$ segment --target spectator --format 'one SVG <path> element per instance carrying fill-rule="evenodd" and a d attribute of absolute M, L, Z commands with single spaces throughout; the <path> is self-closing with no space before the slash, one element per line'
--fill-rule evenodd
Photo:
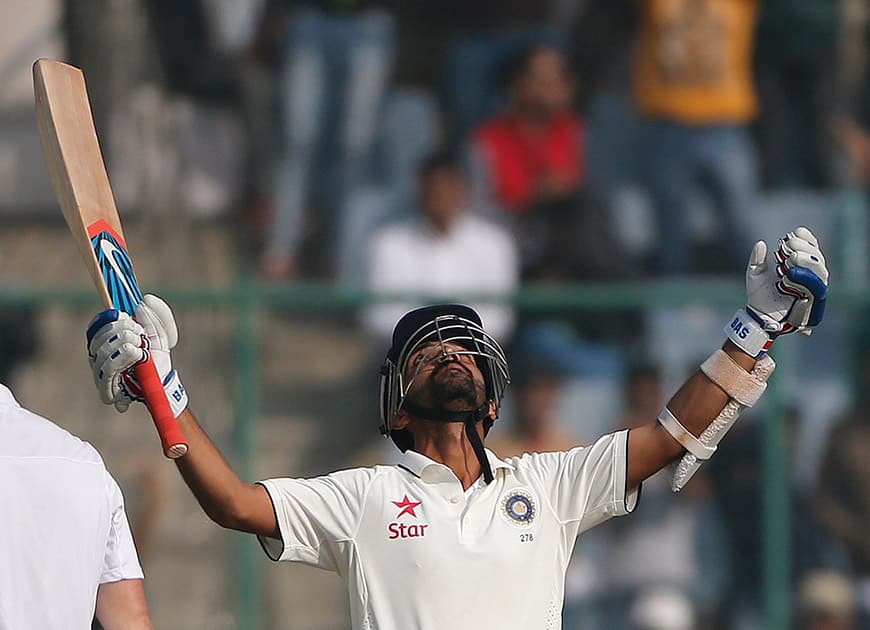
<path fill-rule="evenodd" d="M 143 4 L 148 14 L 150 28 L 154 34 L 157 55 L 160 63 L 160 70 L 169 92 L 186 95 L 200 100 L 223 102 L 229 99 L 234 102 L 238 98 L 237 68 L 230 62 L 230 58 L 217 45 L 207 17 L 207 11 L 203 0 L 188 0 L 181 2 L 174 0 L 151 0 Z"/>
<path fill-rule="evenodd" d="M 666 588 L 657 588 L 653 587 L 638 596 L 631 606 L 629 616 L 632 630 L 692 630 L 695 626 L 695 612 L 690 601 L 684 594 L 677 590 Z"/>
<path fill-rule="evenodd" d="M 845 150 L 850 162 L 850 179 L 866 191 L 870 191 L 870 68 L 866 68 L 863 74 L 863 79 L 856 89 L 856 93 L 850 99 L 850 106 L 845 114 L 841 116 L 836 125 L 837 135 Z M 870 60 L 870 21 L 868 21 L 864 43 L 865 59 Z"/>
<path fill-rule="evenodd" d="M 851 630 L 857 627 L 855 618 L 856 600 L 853 586 L 844 575 L 831 571 L 819 571 L 807 575 L 800 586 L 797 604 L 797 627 L 801 630 Z"/>
<path fill-rule="evenodd" d="M 762 174 L 766 185 L 772 187 L 801 187 L 828 188 L 834 183 L 834 155 L 831 119 L 835 102 L 837 73 L 832 71 L 837 59 L 840 3 L 833 0 L 765 0 L 762 5 L 757 36 L 757 72 L 761 111 L 759 123 Z"/>
<path fill-rule="evenodd" d="M 752 45 L 759 0 L 644 0 L 639 4 L 640 25 L 636 35 L 632 82 L 635 105 L 642 118 L 644 165 L 640 168 L 659 218 L 659 271 L 672 275 L 693 271 L 691 216 L 696 208 L 693 195 L 698 187 L 707 191 L 715 206 L 719 225 L 717 240 L 729 244 L 728 253 L 741 253 L 747 250 L 741 213 L 752 206 L 757 187 L 756 155 L 747 130 L 758 110 L 752 74 Z M 728 265 L 727 271 L 742 269 L 743 259 L 723 260 L 711 256 L 708 263 Z M 745 242 L 746 248 L 732 245 Z"/>
<path fill-rule="evenodd" d="M 851 563 L 851 568 L 859 582 L 859 593 L 866 592 L 870 581 L 870 538 L 866 535 L 870 528 L 870 470 L 867 465 L 867 454 L 870 446 L 870 349 L 865 333 L 858 355 L 858 363 L 855 372 L 858 376 L 857 395 L 854 404 L 834 426 L 829 437 L 823 458 L 816 498 L 819 518 L 845 546 Z M 860 615 L 864 623 L 870 623 L 870 598 L 861 596 L 859 600 Z"/>
<path fill-rule="evenodd" d="M 530 453 L 569 450 L 580 444 L 580 440 L 562 425 L 558 419 L 559 399 L 565 380 L 582 371 L 563 349 L 556 351 L 544 344 L 535 344 L 535 338 L 522 338 L 514 345 L 511 376 L 511 381 L 515 389 L 514 411 L 508 430 L 502 429 L 490 439 L 490 448 L 502 458 Z"/>
<path fill-rule="evenodd" d="M 540 45 L 529 48 L 519 54 L 509 78 L 509 101 L 504 112 L 485 123 L 475 132 L 472 146 L 473 162 L 477 167 L 475 185 L 478 198 L 512 215 L 521 215 L 538 203 L 570 195 L 581 188 L 583 172 L 583 121 L 572 108 L 574 84 L 564 56 L 558 48 Z"/>
<path fill-rule="evenodd" d="M 14 383 L 19 369 L 23 364 L 33 357 L 37 350 L 36 333 L 34 322 L 35 308 L 26 306 L 6 307 L 0 308 L 0 383 Z"/>
<path fill-rule="evenodd" d="M 370 245 L 368 264 L 368 287 L 377 292 L 408 292 L 457 298 L 465 294 L 499 294 L 512 291 L 517 285 L 517 261 L 515 245 L 510 235 L 500 227 L 470 211 L 466 180 L 457 157 L 447 152 L 439 152 L 427 158 L 420 169 L 420 214 L 409 219 L 386 225 L 376 232 Z M 385 339 L 390 335 L 395 318 L 415 305 L 406 303 L 384 303 L 371 306 L 364 315 L 366 327 L 378 338 Z M 509 339 L 513 326 L 513 313 L 509 307 L 498 305 L 484 305 L 477 308 L 492 335 L 501 341 Z"/>
<path fill-rule="evenodd" d="M 364 180 L 379 111 L 394 57 L 394 20 L 376 0 L 353 0 L 345 2 L 310 0 L 294 6 L 283 56 L 279 93 L 285 142 L 284 154 L 277 168 L 275 188 L 275 214 L 262 262 L 262 272 L 267 279 L 280 281 L 294 277 L 299 271 L 299 248 L 302 241 L 306 207 L 312 188 L 320 193 L 320 204 L 337 211 L 348 194 Z"/>
<path fill-rule="evenodd" d="M 572 107 L 574 83 L 564 55 L 554 46 L 536 45 L 518 54 L 509 79 L 509 101 L 504 111 L 479 127 L 472 138 L 470 152 L 473 190 L 478 207 L 487 210 L 515 231 L 520 249 L 522 275 L 525 280 L 559 280 L 618 275 L 624 265 L 621 260 L 614 261 L 609 244 L 606 218 L 598 215 L 595 202 L 582 191 L 584 168 L 584 123 Z"/>
<path fill-rule="evenodd" d="M 723 446 L 709 469 L 717 502 L 724 517 L 734 570 L 730 584 L 723 589 L 725 593 L 720 617 L 724 620 L 747 623 L 760 620 L 763 568 L 762 543 L 758 533 L 763 530 L 762 514 L 763 462 L 763 426 L 757 418 L 747 417 L 735 425 L 730 432 L 727 446 Z M 843 569 L 845 562 L 841 548 L 824 529 L 812 504 L 810 490 L 791 481 L 790 485 L 789 512 L 788 520 L 791 526 L 790 563 L 791 582 L 796 588 L 805 576 L 818 569 Z M 787 455 L 791 459 L 797 445 L 797 430 L 801 422 L 797 407 L 786 411 L 785 423 Z"/>
<path fill-rule="evenodd" d="M 261 250 L 263 234 L 270 226 L 273 209 L 272 191 L 276 165 L 280 152 L 277 80 L 282 52 L 283 35 L 286 31 L 288 18 L 286 9 L 279 0 L 265 0 L 248 6 L 247 25 L 238 24 L 243 20 L 243 15 L 235 14 L 236 24 L 226 25 L 225 30 L 235 32 L 236 48 L 232 50 L 239 65 L 239 90 L 241 109 L 249 144 L 245 174 L 243 196 L 245 219 L 252 236 L 257 236 L 256 251 Z M 242 3 L 235 3 L 235 10 L 240 11 Z"/>
<path fill-rule="evenodd" d="M 626 378 L 626 397 L 627 405 L 619 425 L 624 426 L 638 426 L 659 414 L 665 403 L 661 373 L 657 366 L 643 361 L 630 366 Z"/>
<path fill-rule="evenodd" d="M 496 113 L 504 104 L 504 91 L 500 85 L 500 75 L 506 62 L 520 50 L 535 45 L 564 46 L 569 38 L 567 31 L 584 0 L 477 0 L 470 2 L 463 0 L 440 0 L 437 4 L 440 11 L 451 17 L 451 28 L 447 29 L 447 52 L 444 64 L 444 93 L 451 132 L 451 140 L 463 140 L 480 123 Z"/>
<path fill-rule="evenodd" d="M 645 482 L 643 500 L 636 511 L 633 521 L 608 532 L 600 573 L 607 582 L 609 594 L 600 602 L 608 628 L 625 628 L 627 611 L 631 610 L 629 627 L 650 628 L 694 628 L 693 618 L 712 619 L 730 573 L 727 540 L 720 513 L 712 497 L 709 480 L 702 472 L 677 496 L 671 490 L 669 473 L 662 471 Z M 625 384 L 627 406 L 618 425 L 621 429 L 641 426 L 658 416 L 665 402 L 664 385 L 656 366 L 640 363 L 629 368 Z M 651 585 L 662 586 L 671 596 L 662 599 L 660 608 L 652 604 L 659 597 L 654 597 L 644 606 Z M 661 611 L 662 617 L 658 623 L 654 622 L 655 614 L 645 623 L 640 623 L 640 610 Z M 666 608 L 663 601 L 673 604 Z M 673 617 L 664 613 L 672 610 Z"/>

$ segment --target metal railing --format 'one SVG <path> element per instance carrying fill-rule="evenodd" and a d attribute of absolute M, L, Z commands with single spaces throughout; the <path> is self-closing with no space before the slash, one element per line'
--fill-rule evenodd
<path fill-rule="evenodd" d="M 358 308 L 371 303 L 394 300 L 441 300 L 452 296 L 374 294 L 361 290 L 347 290 L 324 284 L 302 284 L 280 287 L 242 278 L 233 286 L 222 288 L 163 288 L 154 290 L 176 306 L 221 306 L 231 309 L 235 315 L 235 358 L 234 427 L 235 465 L 240 476 L 249 480 L 253 473 L 253 436 L 259 411 L 255 320 L 260 310 L 274 306 L 313 309 L 329 312 Z M 766 629 L 789 628 L 790 606 L 789 561 L 789 481 L 785 439 L 785 394 L 779 384 L 790 367 L 787 356 L 789 343 L 775 349 L 781 367 L 773 377 L 768 391 L 764 435 L 763 537 L 764 559 L 764 618 Z M 478 295 L 461 297 L 474 302 L 507 302 L 524 311 L 570 312 L 575 309 L 599 310 L 674 307 L 702 304 L 714 307 L 736 307 L 745 299 L 741 282 L 696 281 L 620 284 L 584 284 L 554 288 L 526 287 L 510 295 Z M 255 540 L 240 537 L 236 550 L 236 626 L 245 630 L 262 629 L 258 597 L 261 592 Z M 0 306 L 33 306 L 100 307 L 95 294 L 90 288 L 6 288 L 0 290 Z M 870 304 L 870 291 L 856 289 L 833 291 L 828 308 L 846 312 Z"/>

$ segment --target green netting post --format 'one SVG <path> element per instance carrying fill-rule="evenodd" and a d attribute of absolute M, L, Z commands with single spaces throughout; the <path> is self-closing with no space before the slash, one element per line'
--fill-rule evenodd
<path fill-rule="evenodd" d="M 802 341 L 804 339 L 783 339 L 776 351 L 777 368 L 769 383 L 766 399 L 767 408 L 764 419 L 763 464 L 763 578 L 764 629 L 769 630 L 788 630 L 790 622 L 790 472 L 788 452 L 784 384 L 788 382 L 787 367 L 793 354 L 788 349 L 789 344 Z"/>
<path fill-rule="evenodd" d="M 258 307 L 256 288 L 252 283 L 243 279 L 239 284 L 236 298 L 233 303 L 236 313 L 236 373 L 234 441 L 237 458 L 237 472 L 241 479 L 248 481 L 254 480 L 254 423 L 258 413 L 258 405 L 256 359 L 257 344 L 256 333 L 256 319 Z M 260 592 L 260 574 L 256 554 L 256 542 L 251 536 L 239 535 L 236 540 L 235 589 L 237 600 L 237 628 L 245 630 L 258 630 L 261 626 L 260 613 L 261 607 L 258 599 Z"/>

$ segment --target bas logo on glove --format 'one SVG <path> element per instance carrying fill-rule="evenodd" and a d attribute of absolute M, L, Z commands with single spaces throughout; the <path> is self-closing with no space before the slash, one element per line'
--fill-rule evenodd
<path fill-rule="evenodd" d="M 778 250 L 769 258 L 766 243 L 760 240 L 753 246 L 746 272 L 747 306 L 737 312 L 725 329 L 728 338 L 750 356 L 758 357 L 768 350 L 778 335 L 796 332 L 808 335 L 823 319 L 826 302 L 828 271 L 816 238 L 808 228 L 798 227 L 780 240 Z"/>

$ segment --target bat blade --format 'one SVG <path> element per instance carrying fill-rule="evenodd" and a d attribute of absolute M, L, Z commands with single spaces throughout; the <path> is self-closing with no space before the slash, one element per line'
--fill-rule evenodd
<path fill-rule="evenodd" d="M 33 66 L 34 93 L 38 128 L 53 188 L 69 228 L 73 235 L 104 306 L 117 309 L 133 315 L 142 298 L 127 248 L 92 117 L 84 76 L 79 68 L 53 60 L 40 59 Z M 166 457 L 175 458 L 187 453 L 187 443 L 175 419 L 165 395 L 162 385 L 150 354 L 145 361 L 135 367 L 136 377 L 143 389 L 145 400 L 159 433 Z"/>
<path fill-rule="evenodd" d="M 77 67 L 41 58 L 34 64 L 33 73 L 37 125 L 53 188 L 68 226 L 73 235 L 104 306 L 114 307 L 97 265 L 87 232 L 88 226 L 102 219 L 123 239 L 123 233 L 94 127 L 83 74 Z"/>

